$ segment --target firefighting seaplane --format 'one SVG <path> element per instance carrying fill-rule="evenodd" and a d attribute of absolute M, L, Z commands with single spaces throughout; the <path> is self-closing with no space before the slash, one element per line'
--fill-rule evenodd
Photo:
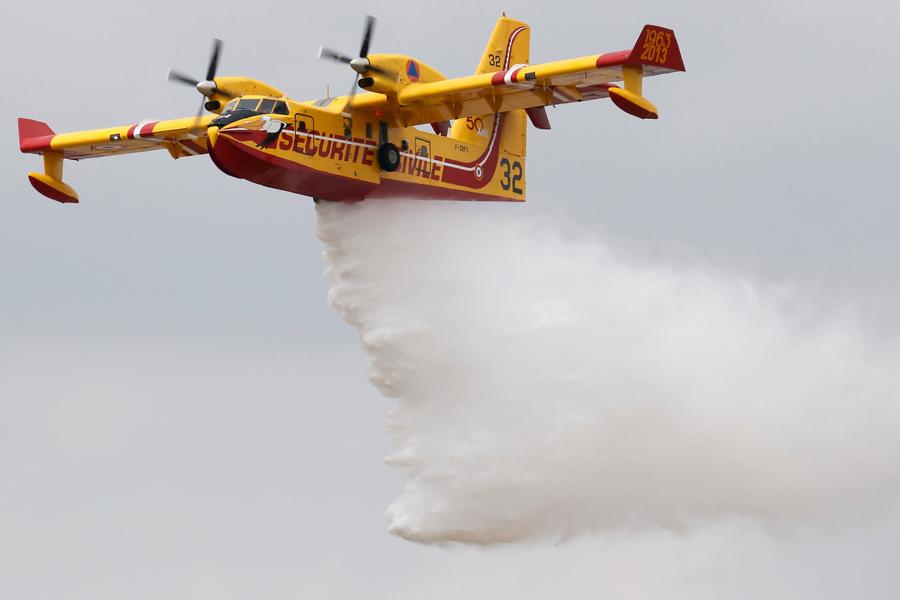
<path fill-rule="evenodd" d="M 252 78 L 216 76 L 222 44 L 215 40 L 205 79 L 199 80 L 171 70 L 168 79 L 195 87 L 204 98 L 198 116 L 158 121 L 148 120 L 113 128 L 57 134 L 44 122 L 19 118 L 20 151 L 43 156 L 44 171 L 27 174 L 36 191 L 60 203 L 78 203 L 78 193 L 63 181 L 63 159 L 77 160 L 164 149 L 175 159 L 207 154 L 224 173 L 265 186 L 331 201 L 347 201 L 391 197 L 518 201 L 525 200 L 526 122 L 539 129 L 551 129 L 545 107 L 606 98 L 625 113 L 641 119 L 656 119 L 659 111 L 642 94 L 643 77 L 686 70 L 672 29 L 645 25 L 633 49 L 539 64 L 529 64 L 530 26 L 504 16 L 498 20 L 474 75 L 449 79 L 424 62 L 401 54 L 369 54 L 375 20 L 368 16 L 358 57 L 352 57 L 323 47 L 319 57 L 348 65 L 356 75 L 351 95 L 298 102 L 272 86 Z"/>

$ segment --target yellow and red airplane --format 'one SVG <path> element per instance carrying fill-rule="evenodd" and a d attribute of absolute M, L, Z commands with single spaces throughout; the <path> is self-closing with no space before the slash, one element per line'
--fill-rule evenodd
<path fill-rule="evenodd" d="M 644 119 L 657 119 L 657 108 L 641 94 L 643 77 L 686 70 L 672 29 L 645 25 L 633 49 L 533 65 L 529 63 L 530 27 L 505 15 L 498 20 L 474 75 L 448 79 L 427 64 L 405 55 L 368 53 L 375 19 L 368 16 L 359 56 L 352 57 L 323 48 L 319 56 L 349 65 L 357 73 L 354 85 L 371 93 L 300 102 L 264 82 L 242 77 L 215 77 L 222 44 L 216 39 L 205 79 L 200 81 L 171 70 L 168 78 L 193 86 L 206 98 L 202 108 L 217 114 L 160 121 L 147 120 L 121 127 L 57 134 L 44 122 L 19 118 L 20 151 L 44 156 L 44 173 L 28 173 L 31 184 L 40 193 L 63 204 L 79 202 L 75 190 L 63 181 L 63 159 L 77 160 L 164 149 L 174 158 L 207 154 L 222 172 L 262 185 L 330 201 L 356 201 L 370 198 L 399 197 L 518 201 L 525 200 L 526 120 L 541 130 L 551 128 L 544 107 L 604 98 L 628 114 Z M 415 127 L 430 124 L 434 133 Z"/>

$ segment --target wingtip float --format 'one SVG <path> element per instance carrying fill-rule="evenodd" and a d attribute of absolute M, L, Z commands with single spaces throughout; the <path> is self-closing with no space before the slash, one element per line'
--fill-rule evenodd
<path fill-rule="evenodd" d="M 403 196 L 468 200 L 525 201 L 526 125 L 547 131 L 551 125 L 545 107 L 606 98 L 625 113 L 643 119 L 658 119 L 658 109 L 643 95 L 643 78 L 686 70 L 673 30 L 646 24 L 632 50 L 530 65 L 530 26 L 504 16 L 498 20 L 474 75 L 448 79 L 427 64 L 405 55 L 368 53 L 375 20 L 368 17 L 359 56 L 352 57 L 323 47 L 319 57 L 347 64 L 356 74 L 350 95 L 297 102 L 270 85 L 250 78 L 215 77 L 222 45 L 216 39 L 204 81 L 170 70 L 168 79 L 193 86 L 204 98 L 196 117 L 156 121 L 150 120 L 112 128 L 57 134 L 44 122 L 19 118 L 20 151 L 44 156 L 44 172 L 27 174 L 32 186 L 43 195 L 62 203 L 78 203 L 78 193 L 63 181 L 63 161 L 164 149 L 174 158 L 207 154 L 222 172 L 262 185 L 325 200 L 344 201 Z M 430 123 L 434 134 L 416 128 Z M 359 87 L 369 92 L 355 95 Z M 201 116 L 204 109 L 215 115 Z"/>

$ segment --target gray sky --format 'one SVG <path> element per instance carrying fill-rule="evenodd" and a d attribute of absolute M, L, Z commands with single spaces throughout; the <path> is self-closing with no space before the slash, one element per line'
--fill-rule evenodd
<path fill-rule="evenodd" d="M 387 535 L 383 511 L 404 485 L 401 473 L 384 465 L 386 400 L 365 380 L 365 359 L 353 332 L 325 302 L 326 287 L 311 200 L 230 179 L 203 158 L 175 161 L 160 153 L 66 165 L 66 180 L 80 193 L 82 204 L 62 207 L 34 193 L 25 176 L 40 160 L 17 153 L 15 116 L 43 119 L 59 132 L 192 114 L 200 99 L 188 89 L 164 82 L 167 67 L 201 74 L 214 35 L 226 40 L 220 73 L 258 77 L 301 99 L 323 96 L 326 83 L 342 94 L 351 74 L 314 58 L 320 44 L 353 51 L 368 11 L 380 18 L 372 51 L 410 53 L 452 77 L 472 72 L 500 10 L 532 25 L 532 62 L 630 48 L 644 22 L 675 28 L 689 73 L 650 79 L 644 92 L 661 109 L 659 122 L 640 122 L 599 101 L 550 111 L 553 132 L 529 131 L 528 204 L 516 210 L 545 211 L 555 220 L 594 228 L 637 253 L 688 256 L 766 281 L 800 283 L 827 309 L 849 303 L 860 308 L 872 333 L 898 332 L 900 252 L 896 182 L 899 86 L 893 73 L 900 58 L 895 40 L 900 11 L 894 3 L 718 2 L 514 3 L 489 9 L 481 2 L 458 2 L 439 7 L 407 2 L 380 4 L 222 3 L 203 5 L 161 1 L 137 4 L 88 2 L 9 7 L 0 31 L 7 94 L 0 129 L 6 140 L 0 224 L 0 597 L 160 598 L 273 596 L 411 598 L 599 596 L 637 597 L 896 597 L 900 584 L 900 505 L 836 530 L 792 532 L 777 540 L 748 523 L 729 522 L 686 536 L 658 533 L 484 550 L 421 547 Z"/>

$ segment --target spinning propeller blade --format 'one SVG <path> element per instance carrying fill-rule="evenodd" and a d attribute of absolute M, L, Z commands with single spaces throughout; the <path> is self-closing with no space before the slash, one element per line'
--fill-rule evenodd
<path fill-rule="evenodd" d="M 356 59 L 323 46 L 320 48 L 319 57 L 325 59 L 349 65 L 356 73 L 355 79 L 349 95 L 348 108 L 358 89 L 358 83 L 361 76 L 367 73 L 377 73 L 389 77 L 396 77 L 395 73 L 372 64 L 368 58 L 368 54 L 376 21 L 373 16 L 367 15 L 359 54 Z"/>
<path fill-rule="evenodd" d="M 202 95 L 206 98 L 211 98 L 216 95 L 232 97 L 236 97 L 236 95 L 231 93 L 227 90 L 218 86 L 214 80 L 216 74 L 223 45 L 222 41 L 214 38 L 212 51 L 206 72 L 206 79 L 201 81 L 173 69 L 169 70 L 167 77 L 169 81 L 180 83 L 193 87 Z M 206 103 L 205 99 L 201 104 L 200 108 L 197 114 L 197 120 L 202 114 Z"/>

